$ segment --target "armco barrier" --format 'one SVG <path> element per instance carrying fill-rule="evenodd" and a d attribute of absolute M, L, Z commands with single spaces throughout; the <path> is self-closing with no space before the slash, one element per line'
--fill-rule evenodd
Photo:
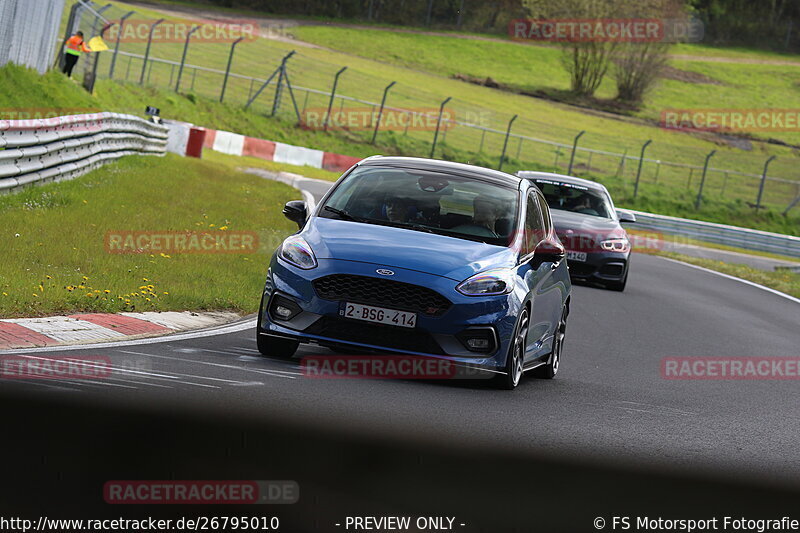
<path fill-rule="evenodd" d="M 649 229 L 668 234 L 679 235 L 702 241 L 736 247 L 750 250 L 767 252 L 800 258 L 800 237 L 773 233 L 726 225 L 634 211 L 637 220 L 635 224 L 630 225 L 631 228 L 637 228 Z"/>
<path fill-rule="evenodd" d="M 166 147 L 168 130 L 165 126 L 156 124 L 134 116 L 115 113 L 97 113 L 30 120 L 0 120 L 0 193 L 33 183 L 74 178 L 126 155 L 139 154 L 164 155 Z"/>

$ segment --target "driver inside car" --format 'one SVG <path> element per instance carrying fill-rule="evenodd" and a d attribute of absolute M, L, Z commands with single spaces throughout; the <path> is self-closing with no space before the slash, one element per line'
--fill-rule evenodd
<path fill-rule="evenodd" d="M 456 227 L 452 230 L 471 234 L 482 237 L 499 237 L 495 227 L 500 216 L 501 212 L 500 205 L 491 198 L 486 196 L 476 196 L 473 201 L 473 219 L 471 224 L 464 224 Z"/>

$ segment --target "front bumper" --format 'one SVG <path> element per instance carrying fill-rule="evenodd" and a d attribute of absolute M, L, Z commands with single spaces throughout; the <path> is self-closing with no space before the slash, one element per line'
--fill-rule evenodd
<path fill-rule="evenodd" d="M 615 282 L 622 281 L 625 277 L 627 273 L 629 264 L 630 252 L 625 253 L 615 252 L 588 252 L 586 261 L 582 261 L 568 260 L 570 278 L 574 281 L 599 282 Z"/>
<path fill-rule="evenodd" d="M 516 321 L 519 299 L 514 293 L 500 296 L 467 297 L 454 290 L 458 283 L 448 278 L 380 264 L 328 259 L 320 259 L 318 267 L 306 271 L 295 268 L 273 256 L 264 293 L 258 328 L 260 333 L 294 339 L 300 342 L 347 349 L 421 355 L 445 359 L 470 367 L 499 371 L 504 367 L 510 341 Z M 348 274 L 379 279 L 387 279 L 375 272 L 379 269 L 392 269 L 391 281 L 416 285 L 435 291 L 449 300 L 453 304 L 437 317 L 418 312 L 416 328 L 405 328 L 343 318 L 340 314 L 342 301 L 323 299 L 314 289 L 313 281 L 334 274 Z M 478 331 L 493 338 L 492 351 L 478 352 L 469 350 L 464 343 L 464 332 L 472 333 Z M 274 314 L 272 306 L 276 298 L 289 298 L 297 307 L 286 320 Z M 391 301 L 381 304 L 357 300 L 353 302 L 392 308 Z"/>

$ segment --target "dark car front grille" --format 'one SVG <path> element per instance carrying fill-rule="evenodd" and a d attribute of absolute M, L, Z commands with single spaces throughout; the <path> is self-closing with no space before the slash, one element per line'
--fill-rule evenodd
<path fill-rule="evenodd" d="M 444 354 L 443 350 L 429 333 L 418 329 L 404 328 L 365 323 L 331 316 L 323 316 L 305 330 L 305 333 L 327 337 L 345 342 L 351 342 L 375 345 L 391 350 L 393 349 L 432 354 Z"/>
<path fill-rule="evenodd" d="M 314 280 L 313 285 L 318 297 L 329 300 L 352 302 L 420 313 L 429 316 L 437 317 L 443 315 L 453 304 L 445 297 L 433 290 L 416 285 L 391 280 L 346 274 L 334 274 Z"/>
<path fill-rule="evenodd" d="M 596 267 L 595 265 L 579 262 L 574 261 L 570 262 L 568 260 L 568 264 L 570 276 L 578 278 L 584 278 L 592 276 L 596 272 Z"/>

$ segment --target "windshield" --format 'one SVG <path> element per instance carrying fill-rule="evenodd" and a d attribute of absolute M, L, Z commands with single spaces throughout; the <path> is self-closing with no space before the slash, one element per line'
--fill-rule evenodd
<path fill-rule="evenodd" d="M 609 198 L 602 190 L 593 189 L 580 185 L 541 179 L 533 180 L 544 195 L 550 208 L 605 218 L 614 218 L 613 211 Z"/>
<path fill-rule="evenodd" d="M 370 167 L 356 168 L 335 190 L 319 212 L 319 216 L 372 224 L 387 225 L 505 246 L 509 244 L 517 214 L 518 195 L 516 190 L 476 179 L 441 173 L 409 169 Z"/>

